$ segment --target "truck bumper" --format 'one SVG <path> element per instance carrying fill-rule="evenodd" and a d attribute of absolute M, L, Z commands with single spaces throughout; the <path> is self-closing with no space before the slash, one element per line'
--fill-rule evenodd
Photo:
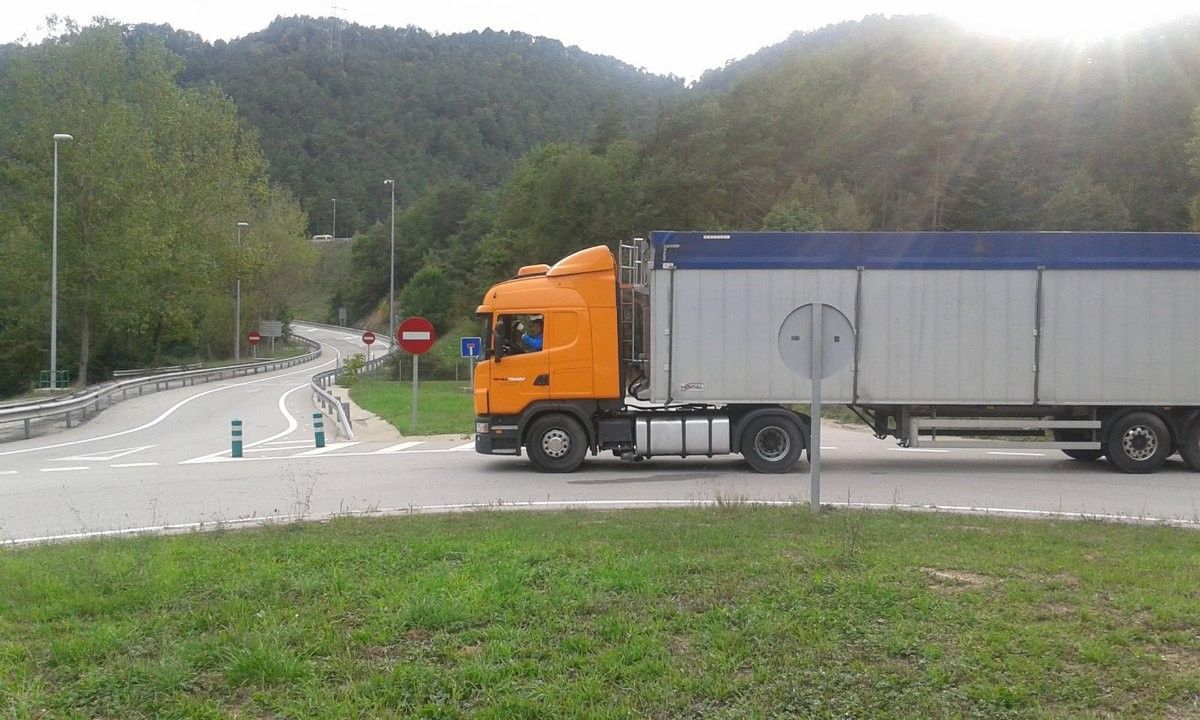
<path fill-rule="evenodd" d="M 519 426 L 515 418 L 501 418 L 489 416 L 476 416 L 475 449 L 477 453 L 486 454 L 521 455 L 520 444 Z"/>

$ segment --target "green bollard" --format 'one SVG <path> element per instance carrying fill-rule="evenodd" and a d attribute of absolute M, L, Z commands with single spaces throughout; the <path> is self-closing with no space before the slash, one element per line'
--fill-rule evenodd
<path fill-rule="evenodd" d="M 322 412 L 313 412 L 313 424 L 315 435 L 315 448 L 321 448 L 325 447 L 325 437 Z"/>
<path fill-rule="evenodd" d="M 241 458 L 243 454 L 242 421 L 235 418 L 232 422 L 231 434 L 232 432 L 232 458 Z"/>

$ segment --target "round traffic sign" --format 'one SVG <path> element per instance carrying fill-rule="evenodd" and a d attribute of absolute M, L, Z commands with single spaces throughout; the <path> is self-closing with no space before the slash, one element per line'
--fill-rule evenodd
<path fill-rule="evenodd" d="M 369 330 L 365 330 L 362 336 L 362 340 L 366 345 L 370 345 L 374 343 L 376 339 L 375 334 Z"/>
<path fill-rule="evenodd" d="M 247 338 L 250 345 L 254 346 L 258 344 L 261 340 L 261 334 L 257 331 L 252 330 L 248 333 Z"/>
<path fill-rule="evenodd" d="M 405 320 L 397 327 L 396 338 L 401 349 L 413 355 L 420 355 L 432 348 L 436 340 L 436 335 L 432 324 L 426 319 L 419 317 L 413 317 Z"/>

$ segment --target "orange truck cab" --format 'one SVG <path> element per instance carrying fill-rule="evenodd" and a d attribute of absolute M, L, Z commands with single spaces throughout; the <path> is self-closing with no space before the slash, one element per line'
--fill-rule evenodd
<path fill-rule="evenodd" d="M 628 283 L 619 283 L 617 262 L 608 247 L 596 246 L 574 253 L 554 265 L 531 265 L 521 268 L 515 277 L 490 288 L 475 312 L 484 324 L 484 353 L 474 375 L 475 449 L 482 454 L 521 455 L 523 448 L 539 471 L 572 472 L 588 454 L 608 449 L 624 459 L 639 460 L 655 455 L 714 455 L 738 452 L 739 432 L 751 426 L 767 459 L 750 465 L 763 472 L 781 472 L 793 466 L 805 446 L 808 428 L 803 417 L 775 405 L 766 413 L 777 421 L 766 424 L 762 408 L 685 405 L 666 407 L 635 406 L 626 399 L 646 383 L 644 368 L 622 361 L 622 333 L 644 332 L 644 324 L 635 320 L 636 302 L 621 303 L 620 293 L 633 292 Z"/>

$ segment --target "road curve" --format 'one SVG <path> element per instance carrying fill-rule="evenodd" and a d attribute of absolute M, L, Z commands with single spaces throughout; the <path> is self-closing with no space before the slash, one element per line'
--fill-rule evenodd
<path fill-rule="evenodd" d="M 782 475 L 752 474 L 738 457 L 653 460 L 634 464 L 605 455 L 590 459 L 573 475 L 535 473 L 524 458 L 478 456 L 469 437 L 416 438 L 400 443 L 335 441 L 318 451 L 313 445 L 308 377 L 363 347 L 353 332 L 300 326 L 300 331 L 326 345 L 327 354 L 315 363 L 270 374 L 157 393 L 118 404 L 83 426 L 51 437 L 0 445 L 0 540 L 15 541 L 78 537 L 155 528 L 189 529 L 201 525 L 252 523 L 262 520 L 504 504 L 527 507 L 683 504 L 734 498 L 773 502 L 806 501 L 808 491 L 807 465 Z M 1007 453 L 981 450 L 908 451 L 856 429 L 827 425 L 823 433 L 823 501 L 874 506 L 929 506 L 996 511 L 1161 519 L 1200 527 L 1200 477 L 1174 458 L 1163 472 L 1142 477 L 1116 473 L 1105 463 L 1073 462 L 1056 451 Z M 246 451 L 243 459 L 229 458 L 229 421 L 235 417 L 244 420 Z"/>

